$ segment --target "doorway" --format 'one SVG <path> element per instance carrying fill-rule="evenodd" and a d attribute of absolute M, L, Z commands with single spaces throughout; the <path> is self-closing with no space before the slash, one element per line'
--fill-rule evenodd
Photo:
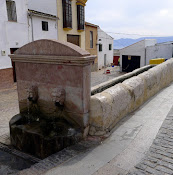
<path fill-rule="evenodd" d="M 14 82 L 17 82 L 16 75 L 16 73 L 15 62 L 11 61 L 12 62 L 13 72 L 13 78 Z M 10 48 L 10 53 L 13 54 L 14 54 L 14 52 L 19 48 Z"/>
<path fill-rule="evenodd" d="M 78 35 L 69 35 L 68 33 L 67 38 L 67 42 L 69 42 L 78 46 L 80 46 L 80 44 L 79 40 L 80 36 Z"/>
<path fill-rule="evenodd" d="M 106 67 L 106 56 L 108 55 L 104 54 L 104 67 Z"/>
<path fill-rule="evenodd" d="M 125 72 L 131 72 L 136 69 L 139 68 L 140 68 L 140 61 L 141 57 L 139 56 L 134 56 L 122 55 L 122 71 Z"/>

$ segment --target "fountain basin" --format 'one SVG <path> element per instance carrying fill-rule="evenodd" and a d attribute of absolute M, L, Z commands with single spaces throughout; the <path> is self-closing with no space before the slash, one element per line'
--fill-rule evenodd
<path fill-rule="evenodd" d="M 33 116 L 28 116 L 28 114 L 18 114 L 12 118 L 9 124 L 10 124 L 10 135 L 11 143 L 15 148 L 19 150 L 33 155 L 39 158 L 43 159 L 54 153 L 55 153 L 71 145 L 73 145 L 80 141 L 82 138 L 82 133 L 80 129 L 76 126 L 75 126 L 64 119 L 62 118 L 57 118 L 53 120 L 51 119 L 46 119 L 43 117 L 39 117 L 43 119 L 39 119 L 32 120 Z"/>

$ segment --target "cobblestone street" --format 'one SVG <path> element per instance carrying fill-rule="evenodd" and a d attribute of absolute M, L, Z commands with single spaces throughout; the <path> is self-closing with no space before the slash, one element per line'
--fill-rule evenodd
<path fill-rule="evenodd" d="M 172 129 L 173 121 L 173 107 L 167 116 L 160 129 L 159 132 L 150 148 L 146 156 L 139 164 L 135 166 L 135 170 L 130 173 L 127 174 L 129 175 L 137 175 L 141 174 L 142 175 L 149 174 L 160 175 L 173 174 L 173 127 Z"/>

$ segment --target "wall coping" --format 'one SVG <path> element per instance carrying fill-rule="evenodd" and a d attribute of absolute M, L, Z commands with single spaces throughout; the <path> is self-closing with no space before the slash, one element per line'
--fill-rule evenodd
<path fill-rule="evenodd" d="M 102 83 L 91 88 L 91 95 L 94 95 L 103 91 L 117 84 L 122 82 L 127 79 L 132 78 L 130 77 L 136 76 L 150 69 L 156 65 L 148 65 L 146 66 L 145 66 L 141 68 L 137 69 L 132 72 L 126 74 L 115 78 Z"/>
<path fill-rule="evenodd" d="M 60 56 L 42 55 L 20 55 L 12 54 L 10 55 L 9 55 L 13 62 L 17 62 L 32 63 L 50 64 L 70 65 L 83 66 L 88 65 L 92 63 L 96 57 L 95 55 L 79 57 L 75 56 Z"/>
<path fill-rule="evenodd" d="M 60 56 L 78 56 L 76 57 L 90 56 L 90 53 L 83 49 L 78 46 L 68 42 L 56 40 L 44 39 L 40 39 L 42 40 L 37 40 L 27 44 L 18 49 L 18 50 L 14 52 L 14 54 L 19 55 L 43 55 Z"/>

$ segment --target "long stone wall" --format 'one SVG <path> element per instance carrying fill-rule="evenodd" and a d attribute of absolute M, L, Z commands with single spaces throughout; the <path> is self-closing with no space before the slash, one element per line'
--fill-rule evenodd
<path fill-rule="evenodd" d="M 103 135 L 110 131 L 116 124 L 120 120 L 128 114 L 136 109 L 140 106 L 147 100 L 162 89 L 170 84 L 173 80 L 173 58 L 142 73 L 138 75 L 128 79 L 105 90 L 92 96 L 90 102 L 90 128 L 89 135 Z"/>
<path fill-rule="evenodd" d="M 112 79 L 97 85 L 91 88 L 91 95 L 94 95 L 103 91 L 119 83 L 121 83 L 125 80 L 138 75 L 152 68 L 153 67 L 155 66 L 151 65 L 148 65 L 146 66 L 145 66 L 141 68 L 135 70 L 129 73 L 127 73 L 123 75 Z"/>

